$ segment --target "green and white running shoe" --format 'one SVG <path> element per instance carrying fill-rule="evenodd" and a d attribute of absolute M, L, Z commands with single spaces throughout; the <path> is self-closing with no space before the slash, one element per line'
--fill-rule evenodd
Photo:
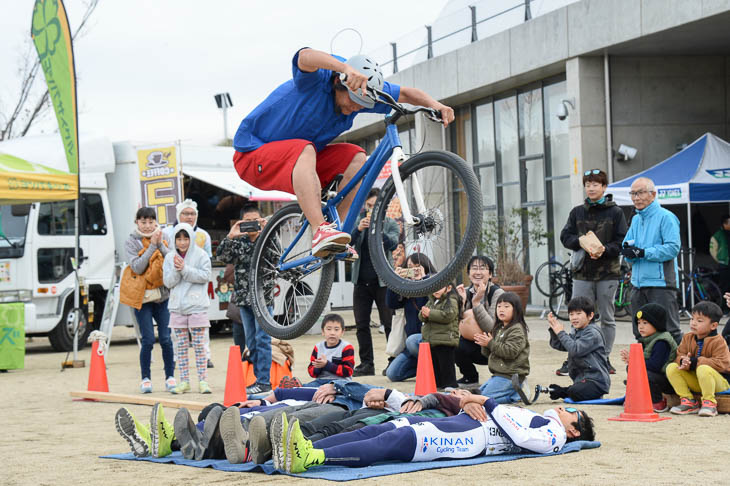
<path fill-rule="evenodd" d="M 297 473 L 305 472 L 309 468 L 313 466 L 323 464 L 325 458 L 323 449 L 314 449 L 311 441 L 305 438 L 301 431 L 298 418 L 291 423 L 287 436 L 286 472 Z"/>
<path fill-rule="evenodd" d="M 154 457 L 164 457 L 172 453 L 171 445 L 175 437 L 174 429 L 172 425 L 166 421 L 164 414 L 163 407 L 160 403 L 156 403 L 153 407 L 150 420 L 151 448 L 151 455 Z"/>
<path fill-rule="evenodd" d="M 200 381 L 199 384 L 199 393 L 204 394 L 211 394 L 212 392 L 209 385 L 206 381 Z"/>
<path fill-rule="evenodd" d="M 186 381 L 182 381 L 174 387 L 171 391 L 172 394 L 182 394 L 190 391 L 191 389 L 190 383 Z"/>
<path fill-rule="evenodd" d="M 128 409 L 123 407 L 118 410 L 115 417 L 115 425 L 118 432 L 128 443 L 132 451 L 136 457 L 145 457 L 150 455 L 150 433 L 147 427 L 137 421 Z"/>
<path fill-rule="evenodd" d="M 274 468 L 278 470 L 282 470 L 285 468 L 286 452 L 286 435 L 288 431 L 288 420 L 285 412 L 283 412 L 272 420 L 270 428 L 270 438 L 272 449 L 272 460 Z"/>

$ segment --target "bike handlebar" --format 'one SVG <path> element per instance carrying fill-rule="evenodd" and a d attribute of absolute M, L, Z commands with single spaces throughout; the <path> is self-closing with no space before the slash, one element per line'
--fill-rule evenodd
<path fill-rule="evenodd" d="M 421 112 L 429 119 L 438 123 L 443 123 L 443 120 L 439 111 L 432 108 L 420 106 L 416 106 L 413 108 L 407 108 L 401 104 L 395 101 L 391 95 L 383 91 L 368 86 L 366 96 L 373 100 L 374 102 L 388 105 L 392 108 L 400 115 L 409 115 Z M 343 85 L 347 79 L 347 74 L 340 72 L 339 77 Z"/>

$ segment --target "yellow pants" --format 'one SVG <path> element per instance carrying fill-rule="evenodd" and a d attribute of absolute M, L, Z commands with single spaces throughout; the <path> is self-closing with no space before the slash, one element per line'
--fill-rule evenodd
<path fill-rule="evenodd" d="M 700 392 L 702 396 L 702 401 L 707 400 L 717 404 L 715 394 L 727 390 L 730 386 L 728 382 L 718 371 L 707 365 L 699 365 L 694 371 L 683 370 L 679 370 L 679 365 L 675 363 L 670 363 L 666 369 L 666 375 L 674 390 L 681 398 L 693 399 L 693 392 Z"/>

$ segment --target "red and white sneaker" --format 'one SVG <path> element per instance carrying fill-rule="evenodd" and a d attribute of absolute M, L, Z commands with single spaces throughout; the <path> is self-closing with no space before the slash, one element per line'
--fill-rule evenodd
<path fill-rule="evenodd" d="M 357 251 L 351 245 L 347 244 L 346 246 L 346 250 L 345 251 L 349 254 L 344 258 L 344 262 L 345 261 L 353 262 L 359 259 L 359 255 Z"/>
<path fill-rule="evenodd" d="M 350 241 L 351 237 L 348 233 L 337 230 L 336 224 L 332 223 L 329 224 L 325 222 L 319 225 L 313 237 L 312 244 L 312 254 L 317 257 L 323 257 L 335 252 L 340 252 L 345 251 L 347 245 Z"/>

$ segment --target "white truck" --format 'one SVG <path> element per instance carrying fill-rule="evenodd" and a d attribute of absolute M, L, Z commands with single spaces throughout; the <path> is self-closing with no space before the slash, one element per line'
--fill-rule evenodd
<path fill-rule="evenodd" d="M 197 195 L 210 208 L 223 197 L 238 195 L 250 200 L 271 201 L 276 204 L 295 200 L 292 195 L 271 191 L 260 191 L 240 180 L 232 166 L 233 148 L 215 146 L 201 147 L 177 143 L 136 145 L 129 142 L 110 142 L 106 137 L 82 136 L 79 150 L 81 162 L 80 238 L 81 262 L 79 274 L 89 288 L 89 311 L 94 313 L 94 323 L 86 327 L 79 340 L 79 347 L 84 345 L 86 336 L 100 320 L 116 264 L 125 261 L 124 242 L 133 230 L 135 212 L 142 204 L 158 207 L 158 220 L 164 225 L 175 222 L 174 203 L 180 200 L 182 183 L 195 187 Z M 0 220 L 5 238 L 0 237 L 0 302 L 25 302 L 25 336 L 47 335 L 53 348 L 60 351 L 71 350 L 73 342 L 73 292 L 75 284 L 71 263 L 75 245 L 74 228 L 74 200 L 0 206 Z M 0 143 L 0 151 L 52 166 L 51 158 L 65 163 L 60 137 L 56 135 L 18 139 Z M 214 327 L 226 320 L 225 313 L 231 290 L 221 283 L 224 267 L 214 259 L 209 290 L 212 297 L 208 315 Z M 228 232 L 229 219 L 218 217 L 219 230 L 215 231 L 199 220 L 215 242 Z M 131 309 L 121 304 L 114 325 L 134 325 Z M 282 312 L 283 303 L 278 302 L 278 313 Z"/>

